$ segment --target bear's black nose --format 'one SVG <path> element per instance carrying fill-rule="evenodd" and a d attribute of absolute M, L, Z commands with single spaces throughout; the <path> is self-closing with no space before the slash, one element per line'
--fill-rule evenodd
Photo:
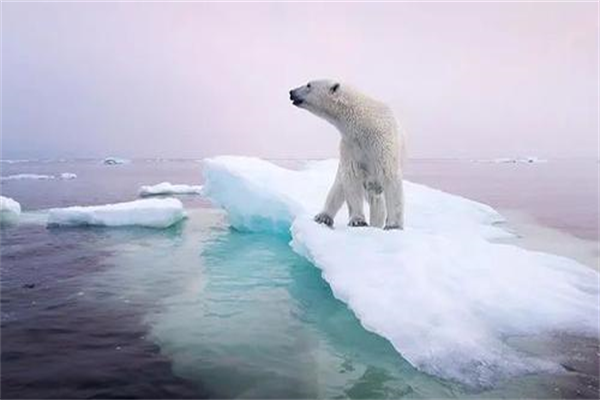
<path fill-rule="evenodd" d="M 292 90 L 288 93 L 290 93 L 290 99 L 294 105 L 298 106 L 299 105 L 303 103 L 303 100 L 297 95 L 295 90 Z"/>

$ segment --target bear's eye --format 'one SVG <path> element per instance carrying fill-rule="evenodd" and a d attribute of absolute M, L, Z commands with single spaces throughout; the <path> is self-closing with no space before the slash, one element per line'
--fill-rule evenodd
<path fill-rule="evenodd" d="M 309 82 L 307 85 L 308 90 L 309 89 L 311 88 L 311 84 Z"/>

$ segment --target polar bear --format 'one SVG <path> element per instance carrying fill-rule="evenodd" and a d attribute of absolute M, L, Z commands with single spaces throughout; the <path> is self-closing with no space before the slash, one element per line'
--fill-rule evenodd
<path fill-rule="evenodd" d="M 403 141 L 400 130 L 392 112 L 387 105 L 371 98 L 344 84 L 328 80 L 316 80 L 290 91 L 290 98 L 294 105 L 307 110 L 333 124 L 341 132 L 340 153 L 340 160 L 335 180 L 329 192 L 323 211 L 315 216 L 315 221 L 332 227 L 335 215 L 346 200 L 350 216 L 349 226 L 367 226 L 363 210 L 364 198 L 368 201 L 370 213 L 370 226 L 381 227 L 385 223 L 384 229 L 403 229 L 404 211 L 402 176 Z"/>

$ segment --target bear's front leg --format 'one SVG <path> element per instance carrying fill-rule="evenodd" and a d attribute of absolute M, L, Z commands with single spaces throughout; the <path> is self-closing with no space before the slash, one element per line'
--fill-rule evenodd
<path fill-rule="evenodd" d="M 340 171 L 338 166 L 338 171 L 334 182 L 328 194 L 326 202 L 323 211 L 315 216 L 314 219 L 317 223 L 324 224 L 332 228 L 335 216 L 343 204 L 344 200 L 344 193 L 340 175 Z"/>
<path fill-rule="evenodd" d="M 320 224 L 322 224 L 326 225 L 331 228 L 332 226 L 333 228 L 333 218 L 325 212 L 321 212 L 314 217 L 314 221 Z"/>

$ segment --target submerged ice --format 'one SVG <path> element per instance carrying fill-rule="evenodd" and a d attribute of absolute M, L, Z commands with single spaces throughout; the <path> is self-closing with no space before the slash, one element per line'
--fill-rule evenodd
<path fill-rule="evenodd" d="M 186 215 L 182 204 L 178 199 L 169 198 L 165 199 L 144 199 L 121 203 L 96 206 L 77 206 L 51 209 L 48 214 L 48 226 L 105 226 L 109 227 L 136 226 L 155 228 L 167 228 L 182 220 Z"/>
<path fill-rule="evenodd" d="M 335 174 L 337 163 L 332 161 L 310 163 L 301 171 L 292 171 L 258 159 L 241 157 L 220 157 L 205 160 L 205 194 L 228 212 L 230 223 L 237 229 L 291 234 L 293 249 L 313 262 L 321 271 L 336 297 L 346 303 L 367 329 L 385 337 L 404 358 L 422 371 L 475 386 L 489 386 L 499 380 L 522 373 L 560 370 L 558 365 L 520 352 L 509 346 L 505 340 L 514 336 L 564 332 L 594 336 L 598 334 L 598 274 L 570 259 L 527 250 L 511 245 L 495 243 L 490 240 L 512 236 L 497 224 L 504 218 L 489 206 L 406 181 L 406 230 L 389 232 L 373 228 L 346 228 L 346 212 L 339 213 L 334 230 L 313 223 L 312 217 L 320 208 Z"/>

